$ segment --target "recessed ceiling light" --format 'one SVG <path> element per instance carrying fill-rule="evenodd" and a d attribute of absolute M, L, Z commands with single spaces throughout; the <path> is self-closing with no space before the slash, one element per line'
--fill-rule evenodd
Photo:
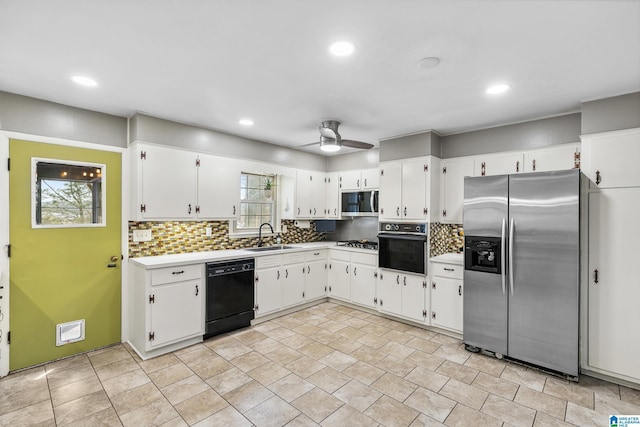
<path fill-rule="evenodd" d="M 501 94 L 509 90 L 510 86 L 506 84 L 499 84 L 490 87 L 486 89 L 486 93 L 489 94 Z"/>
<path fill-rule="evenodd" d="M 434 68 L 439 65 L 440 61 L 440 59 L 436 57 L 427 57 L 418 61 L 417 66 L 422 69 L 429 69 Z"/>
<path fill-rule="evenodd" d="M 245 119 L 241 119 L 237 122 L 241 125 L 246 126 L 251 126 L 255 123 L 250 119 L 244 118 Z"/>
<path fill-rule="evenodd" d="M 80 85 L 81 85 L 89 87 L 94 87 L 98 85 L 97 81 L 91 78 L 84 76 L 79 75 L 75 75 L 71 77 L 71 80 Z"/>
<path fill-rule="evenodd" d="M 336 56 L 346 56 L 350 55 L 354 52 L 356 47 L 355 44 L 349 41 L 340 41 L 330 44 L 329 49 L 332 54 Z"/>

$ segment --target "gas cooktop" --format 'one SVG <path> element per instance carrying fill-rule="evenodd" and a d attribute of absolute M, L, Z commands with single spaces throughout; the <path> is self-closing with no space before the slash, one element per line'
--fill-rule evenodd
<path fill-rule="evenodd" d="M 378 250 L 378 243 L 374 241 L 362 240 L 347 240 L 345 241 L 338 241 L 337 244 L 339 246 L 344 246 L 358 248 L 374 250 Z"/>

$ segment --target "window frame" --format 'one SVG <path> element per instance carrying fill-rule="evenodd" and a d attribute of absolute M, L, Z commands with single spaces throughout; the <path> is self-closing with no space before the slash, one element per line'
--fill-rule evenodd
<path fill-rule="evenodd" d="M 274 236 L 281 233 L 281 219 L 279 209 L 279 204 L 277 188 L 279 187 L 279 177 L 277 174 L 260 172 L 253 172 L 241 171 L 240 176 L 240 192 L 242 192 L 242 175 L 250 175 L 259 176 L 263 178 L 270 178 L 272 181 L 272 191 L 271 202 L 268 202 L 256 200 L 257 203 L 271 203 L 272 207 L 272 220 L 271 224 L 274 231 L 272 234 L 269 228 L 263 228 L 262 237 Z M 229 220 L 229 236 L 232 238 L 258 237 L 259 233 L 259 227 L 242 228 L 238 228 L 239 219 Z M 250 200 L 240 198 L 240 205 L 238 217 L 241 218 L 242 207 L 243 203 L 250 203 Z"/>

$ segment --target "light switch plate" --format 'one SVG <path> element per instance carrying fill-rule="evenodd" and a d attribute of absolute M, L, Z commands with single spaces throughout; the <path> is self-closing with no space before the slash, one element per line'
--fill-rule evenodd
<path fill-rule="evenodd" d="M 152 230 L 150 229 L 145 229 L 141 230 L 133 230 L 133 241 L 136 242 L 143 242 L 152 240 Z"/>

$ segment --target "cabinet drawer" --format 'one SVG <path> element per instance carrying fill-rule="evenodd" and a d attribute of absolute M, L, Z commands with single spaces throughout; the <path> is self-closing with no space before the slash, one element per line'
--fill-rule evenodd
<path fill-rule="evenodd" d="M 311 261 L 322 260 L 326 260 L 327 256 L 327 250 L 321 250 L 311 251 L 305 252 L 305 261 L 309 262 Z"/>
<path fill-rule="evenodd" d="M 444 263 L 432 263 L 432 276 L 437 276 L 453 278 L 458 279 L 463 279 L 463 266 L 459 265 Z"/>
<path fill-rule="evenodd" d="M 298 252 L 294 253 L 288 253 L 283 255 L 283 264 L 286 265 L 292 264 L 303 263 L 305 258 L 305 256 L 304 252 Z"/>
<path fill-rule="evenodd" d="M 151 286 L 196 279 L 201 279 L 203 275 L 204 267 L 201 263 L 196 265 L 177 266 L 175 267 L 158 269 L 151 272 Z"/>
<path fill-rule="evenodd" d="M 376 267 L 377 266 L 378 258 L 377 254 L 366 254 L 357 252 L 353 252 L 351 255 L 351 263 L 357 263 L 369 265 Z"/>
<path fill-rule="evenodd" d="M 337 250 L 331 250 L 329 254 L 331 259 L 334 260 L 345 261 L 349 262 L 351 258 L 351 254 L 349 251 Z"/>
<path fill-rule="evenodd" d="M 255 260 L 256 268 L 262 268 L 279 267 L 282 263 L 282 255 L 271 255 L 267 256 L 257 257 Z"/>

